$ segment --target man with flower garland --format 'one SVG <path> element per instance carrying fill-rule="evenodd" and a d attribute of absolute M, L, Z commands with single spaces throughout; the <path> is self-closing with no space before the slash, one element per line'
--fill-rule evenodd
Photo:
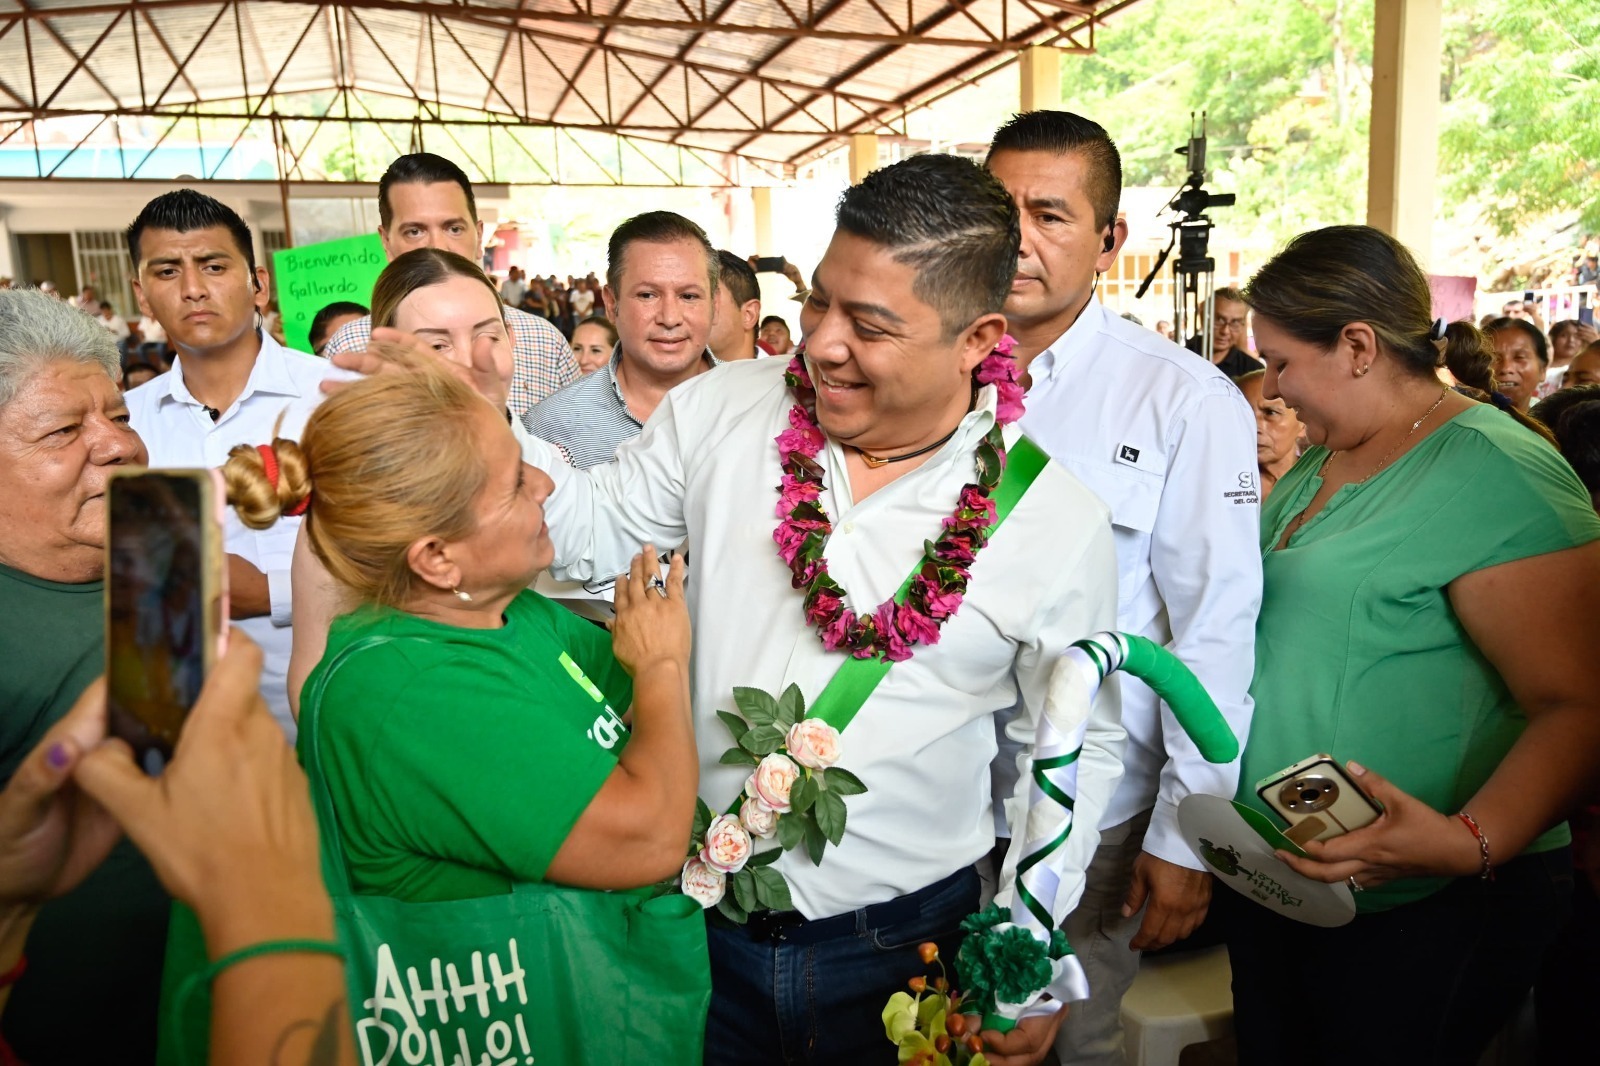
<path fill-rule="evenodd" d="M 1025 748 L 1032 740 L 1052 670 L 1066 646 L 1115 622 L 1115 556 L 1106 508 L 1064 469 L 1041 458 L 1035 481 L 989 540 L 997 509 L 989 492 L 1018 443 L 1019 395 L 1010 358 L 996 353 L 1006 329 L 1001 310 L 1017 265 L 1018 214 L 1004 188 L 978 166 L 952 156 L 924 155 L 873 173 L 841 197 L 834 234 L 803 310 L 804 356 L 731 364 L 676 387 L 612 465 L 574 472 L 544 442 L 528 439 L 524 457 L 550 472 L 557 486 L 546 507 L 561 578 L 585 580 L 619 571 L 641 542 L 694 541 L 698 557 L 688 582 L 695 637 L 692 686 L 701 761 L 701 796 L 714 812 L 738 810 L 740 797 L 786 808 L 798 772 L 769 755 L 756 770 L 719 760 L 733 742 L 717 713 L 735 711 L 735 686 L 778 692 L 795 683 L 810 704 L 846 660 L 879 656 L 893 663 L 829 753 L 826 737 L 788 737 L 796 758 L 837 757 L 867 788 L 851 798 L 841 843 L 814 865 L 801 848 L 778 858 L 795 910 L 755 913 L 741 926 L 711 914 L 712 1004 L 705 1061 L 712 1064 L 892 1062 L 881 1015 L 888 998 L 924 969 L 916 946 L 932 939 L 954 958 L 960 921 L 978 908 L 976 862 L 994 843 L 988 768 L 996 750 L 993 716 L 1020 703 L 1011 733 Z M 1094 718 L 1080 758 L 1078 829 L 1089 844 L 1120 769 L 1121 729 Z M 1045 1057 L 1063 1015 L 1056 1011 L 983 1036 L 996 1066 L 1029 1066 Z M 724 822 L 714 827 L 701 858 L 730 866 L 745 848 Z M 685 875 L 686 888 L 704 901 L 719 886 L 704 861 Z M 893 598 L 915 568 L 904 603 Z"/>
<path fill-rule="evenodd" d="M 1101 125 L 1065 111 L 1021 114 L 996 132 L 986 165 L 1014 196 L 1021 214 L 1021 255 L 1005 308 L 1028 385 L 1023 429 L 1055 460 L 1069 468 L 1110 506 L 1119 564 L 1118 629 L 1164 644 L 1198 676 L 1239 738 L 1249 735 L 1255 627 L 1262 592 L 1254 422 L 1243 396 L 1221 371 L 1158 335 L 1124 321 L 1093 298 L 1096 275 L 1115 262 L 1128 231 L 1117 215 L 1122 176 L 1117 149 Z M 1139 953 L 1190 936 L 1207 912 L 1212 880 L 1179 835 L 1175 806 L 1191 792 L 1233 796 L 1240 764 L 1208 764 L 1153 691 L 1139 680 L 1124 682 L 1123 711 L 1128 734 L 1125 774 L 1108 812 L 1082 900 L 1064 926 L 1087 975 L 1092 999 L 1075 1007 L 1057 1042 L 1062 1063 L 1111 1065 L 1123 1062 L 1120 1000 L 1137 973 Z M 1014 758 L 996 763 L 996 796 L 1010 795 L 1018 773 Z"/>

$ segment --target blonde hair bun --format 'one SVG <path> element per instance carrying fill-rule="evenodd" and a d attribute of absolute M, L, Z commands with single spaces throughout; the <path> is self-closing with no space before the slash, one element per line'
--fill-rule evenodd
<path fill-rule="evenodd" d="M 311 496 L 313 487 L 307 461 L 299 445 L 293 440 L 278 438 L 269 446 L 279 468 L 276 488 L 269 476 L 261 449 L 244 443 L 231 449 L 222 470 L 227 492 L 227 500 L 247 527 L 259 530 L 270 528 L 285 514 L 297 510 Z"/>

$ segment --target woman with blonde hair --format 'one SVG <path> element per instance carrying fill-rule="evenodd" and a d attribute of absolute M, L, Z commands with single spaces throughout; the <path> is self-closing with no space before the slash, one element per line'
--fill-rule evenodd
<path fill-rule="evenodd" d="M 420 904 L 505 897 L 526 883 L 631 890 L 673 877 L 682 865 L 694 816 L 698 778 L 688 695 L 689 632 L 680 559 L 663 582 L 648 545 L 617 588 L 617 620 L 611 636 L 527 589 L 554 554 L 542 510 L 553 483 L 525 462 L 504 414 L 439 363 L 401 358 L 407 367 L 341 388 L 312 414 L 300 442 L 235 448 L 224 469 L 230 500 L 246 523 L 258 527 L 302 510 L 311 551 L 340 589 L 349 612 L 332 621 L 325 652 L 302 692 L 299 752 L 331 802 L 322 823 L 353 894 Z M 453 358 L 463 346 L 498 349 L 505 337 L 496 294 L 472 264 L 443 252 L 410 253 L 394 261 L 374 291 L 374 322 L 406 325 L 443 356 Z M 608 982 L 624 996 L 636 975 L 621 972 L 580 975 Z M 703 920 L 696 909 L 699 961 L 704 962 Z"/>
<path fill-rule="evenodd" d="M 1312 445 L 1262 506 L 1263 593 L 1252 694 L 1259 708 L 1243 755 L 1238 800 L 1277 820 L 1255 784 L 1316 753 L 1332 754 L 1382 810 L 1376 822 L 1279 858 L 1301 874 L 1351 888 L 1358 910 L 1352 923 L 1330 930 L 1299 924 L 1237 897 L 1225 900 L 1240 1063 L 1472 1063 L 1522 1000 L 1568 906 L 1572 870 L 1565 819 L 1600 770 L 1600 661 L 1592 644 L 1600 626 L 1600 524 L 1580 483 L 1552 447 L 1496 411 L 1446 387 L 1437 376 L 1446 324 L 1433 320 L 1427 279 L 1404 246 L 1369 226 L 1340 226 L 1302 234 L 1262 268 L 1245 289 L 1265 367 L 1263 394 L 1296 408 Z M 1353 1010 L 1307 1022 L 1306 1003 L 1371 984 L 1380 971 L 1392 992 L 1348 1000 Z"/>

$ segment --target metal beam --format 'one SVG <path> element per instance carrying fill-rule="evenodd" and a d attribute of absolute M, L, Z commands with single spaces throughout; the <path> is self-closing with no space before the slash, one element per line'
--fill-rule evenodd
<path fill-rule="evenodd" d="M 323 6 L 326 2 L 353 9 L 381 10 L 472 21 L 505 28 L 539 22 L 579 25 L 585 27 L 643 29 L 681 32 L 899 45 L 915 45 L 989 51 L 1017 51 L 1017 46 L 1004 39 L 925 37 L 914 32 L 892 33 L 867 33 L 826 29 L 819 24 L 827 17 L 820 14 L 804 21 L 775 26 L 718 22 L 703 18 L 676 19 L 610 14 L 584 10 L 562 11 L 524 11 L 518 17 L 511 8 L 420 0 L 278 0 L 282 5 Z M 90 4 L 85 6 L 19 11 L 17 17 L 40 20 L 106 13 L 125 9 L 128 4 Z M 218 0 L 142 0 L 137 7 L 147 15 L 165 9 L 215 4 Z"/>
<path fill-rule="evenodd" d="M 79 58 L 75 50 L 55 29 L 48 20 L 40 20 L 40 25 L 67 54 L 75 59 Z M 117 95 L 95 74 L 92 68 L 84 68 L 81 60 L 73 70 L 75 72 L 82 67 L 90 78 L 118 108 L 122 105 Z M 18 0 L 23 12 L 33 12 L 29 0 Z M 94 44 L 98 45 L 98 39 Z"/>
<path fill-rule="evenodd" d="M 914 110 L 925 107 L 1019 61 L 1020 51 L 995 61 L 995 56 L 976 56 L 902 94 L 891 109 L 884 109 L 845 127 L 841 132 L 858 132 L 869 120 L 883 125 Z M 1074 46 L 1063 50 L 1069 52 L 1092 53 L 1095 28 L 1100 21 L 1132 6 L 1139 0 L 1120 0 L 1110 6 L 1085 16 L 1081 21 L 1031 42 L 1036 45 L 1053 45 L 1062 40 L 1074 42 Z M 786 161 L 796 166 L 805 164 L 832 150 L 836 142 L 836 138 L 822 140 Z M 1085 30 L 1090 33 L 1090 44 L 1086 47 L 1076 44 L 1076 35 Z M 1040 27 L 1032 27 L 1012 39 L 1023 40 L 1037 36 Z M 842 84 L 842 78 L 856 76 L 860 71 L 847 71 L 834 81 Z M 985 68 L 970 78 L 964 76 L 978 67 Z"/>
<path fill-rule="evenodd" d="M 189 105 L 170 105 L 166 108 L 126 108 L 113 112 L 92 109 L 56 108 L 45 110 L 0 108 L 0 121 L 21 121 L 6 112 L 25 113 L 30 119 L 75 118 L 97 117 L 113 114 L 121 117 L 184 118 L 213 122 L 255 122 L 272 120 L 339 125 L 365 125 L 369 124 L 480 127 L 507 129 L 567 128 L 630 136 L 640 132 L 678 134 L 684 129 L 679 125 L 563 122 L 524 121 L 487 114 L 482 117 L 348 117 L 332 114 L 314 115 L 280 111 L 201 110 Z M 753 129 L 746 127 L 697 127 L 690 132 L 719 135 L 744 136 L 754 133 L 765 136 L 818 137 L 816 130 Z M 412 99 L 372 90 L 363 90 L 365 95 L 407 100 Z M 212 100 L 213 104 L 230 102 L 226 100 Z"/>

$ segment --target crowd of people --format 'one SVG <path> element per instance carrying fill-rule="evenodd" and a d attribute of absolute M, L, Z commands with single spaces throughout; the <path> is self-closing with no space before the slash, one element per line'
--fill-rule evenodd
<path fill-rule="evenodd" d="M 1052 911 L 1087 976 L 1089 998 L 973 1034 L 994 1066 L 1123 1062 L 1120 1005 L 1146 951 L 1171 950 L 1206 925 L 1229 944 L 1240 1063 L 1472 1063 L 1536 985 L 1547 1061 L 1571 1061 L 1593 977 L 1578 951 L 1600 931 L 1594 834 L 1573 843 L 1600 776 L 1600 349 L 1591 329 L 1436 320 L 1425 274 L 1393 237 L 1356 225 L 1299 235 L 1239 289 L 1214 294 L 1210 337 L 1181 345 L 1104 307 L 1095 287 L 1126 241 L 1116 143 L 1091 119 L 1048 110 L 1020 115 L 997 130 L 985 163 L 925 154 L 873 172 L 841 196 L 827 250 L 809 278 L 785 264 L 802 302 L 800 339 L 761 309 L 755 268 L 677 213 L 645 210 L 612 233 L 603 279 L 489 278 L 471 182 L 450 160 L 420 152 L 396 159 L 377 189 L 386 266 L 369 299 L 317 315 L 311 355 L 273 339 L 249 227 L 220 202 L 186 188 L 154 198 L 126 231 L 139 306 L 172 346 L 170 368 L 128 391 L 115 329 L 37 291 L 0 291 L 0 606 L 0 1034 L 23 1063 L 154 1062 L 171 899 L 193 910 L 211 963 L 211 1061 L 355 1063 L 373 1010 L 445 1019 L 445 986 L 371 984 L 350 900 L 382 900 L 386 917 L 457 914 L 485 1015 L 513 980 L 534 987 L 530 1053 L 569 1062 L 633 1062 L 617 1040 L 660 1039 L 649 1061 L 723 1064 L 891 1062 L 883 1006 L 926 963 L 925 943 L 955 960 L 972 915 L 1021 860 L 1036 736 L 1057 665 L 1073 641 L 1114 629 L 1165 645 L 1202 681 L 1244 751 L 1232 764 L 1206 762 L 1152 688 L 1127 677 L 1100 692 L 1121 726 L 1089 729 L 1075 773 L 1105 808 L 1075 825 L 1086 884 Z M 107 730 L 102 628 L 108 477 L 143 465 L 222 470 L 231 637 L 162 776 L 151 781 Z M 1255 781 L 1320 751 L 1332 754 L 1383 812 L 1371 825 L 1279 856 L 1286 869 L 1351 891 L 1357 917 L 1337 929 L 1302 925 L 1220 890 L 1178 825 L 1177 806 L 1192 793 L 1228 797 L 1272 820 Z M 729 753 L 728 730 L 762 690 L 823 702 L 844 662 L 878 668 L 831 741 L 774 729 L 763 755 Z M 673 938 L 671 979 L 624 954 L 528 958 L 561 935 L 562 908 L 608 908 L 606 920 Z M 785 841 L 786 816 L 836 759 L 860 786 L 827 849 Z M 1340 1024 L 1304 1022 L 1309 968 L 1322 990 L 1393 986 L 1349 1001 Z M 602 628 L 532 588 L 547 579 L 578 584 L 609 600 Z M 514 978 L 477 954 L 490 910 L 511 916 Z M 748 861 L 781 877 L 725 906 L 708 893 Z M 642 1007 L 618 1026 L 588 1025 L 577 986 Z"/>

